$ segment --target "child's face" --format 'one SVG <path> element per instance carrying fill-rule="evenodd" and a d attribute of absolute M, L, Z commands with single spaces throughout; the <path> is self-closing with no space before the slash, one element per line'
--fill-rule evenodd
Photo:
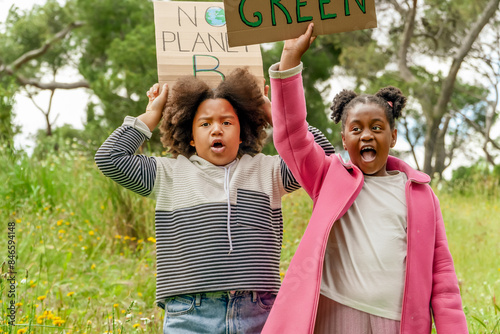
<path fill-rule="evenodd" d="M 342 133 L 342 139 L 344 147 L 348 152 L 352 163 L 361 169 L 364 174 L 375 176 L 383 176 L 387 175 L 386 166 L 390 148 L 395 147 L 397 136 L 397 130 L 391 128 L 384 110 L 379 106 L 375 104 L 368 104 L 358 103 L 353 108 L 349 109 Z"/>
<path fill-rule="evenodd" d="M 236 159 L 241 141 L 240 138 L 240 125 L 239 120 L 235 111 L 231 104 L 226 99 L 207 99 L 200 104 L 194 118 L 192 128 L 192 134 L 193 138 L 190 143 L 196 150 L 198 156 L 218 166 L 226 165 Z"/>

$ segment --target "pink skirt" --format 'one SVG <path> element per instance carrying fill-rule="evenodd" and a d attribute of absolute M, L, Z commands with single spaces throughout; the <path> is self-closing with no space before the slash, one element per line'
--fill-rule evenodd
<path fill-rule="evenodd" d="M 336 302 L 322 295 L 320 295 L 314 333 L 317 334 L 400 334 L 400 321 L 380 317 L 354 309 Z"/>

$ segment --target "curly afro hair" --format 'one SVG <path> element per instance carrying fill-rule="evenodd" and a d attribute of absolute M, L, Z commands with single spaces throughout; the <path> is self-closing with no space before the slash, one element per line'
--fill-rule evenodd
<path fill-rule="evenodd" d="M 196 113 L 201 103 L 208 99 L 225 99 L 232 105 L 238 117 L 240 124 L 240 138 L 242 142 L 239 147 L 238 156 L 246 154 L 254 155 L 261 152 L 266 136 L 265 128 L 268 124 L 264 108 L 265 100 L 256 78 L 245 68 L 236 68 L 214 89 L 210 88 L 204 81 L 191 77 L 184 77 L 177 80 L 170 94 L 169 100 L 163 113 L 163 118 L 160 128 L 162 145 L 176 158 L 179 154 L 188 157 L 196 152 L 195 148 L 189 144 L 192 139 L 192 124 Z"/>
<path fill-rule="evenodd" d="M 402 110 L 406 104 L 406 98 L 400 89 L 392 86 L 388 86 L 379 90 L 375 95 L 367 95 L 369 94 L 357 95 L 354 91 L 348 90 L 343 90 L 334 97 L 332 105 L 330 109 L 332 110 L 331 119 L 336 123 L 342 120 L 342 131 L 344 128 L 346 119 L 347 119 L 348 110 L 352 108 L 359 103 L 368 104 L 375 104 L 380 106 L 386 113 L 387 118 L 392 129 L 395 129 L 395 120 L 402 116 Z"/>

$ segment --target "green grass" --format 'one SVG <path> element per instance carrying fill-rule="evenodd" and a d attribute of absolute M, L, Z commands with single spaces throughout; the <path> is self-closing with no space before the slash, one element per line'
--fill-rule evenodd
<path fill-rule="evenodd" d="M 67 151 L 48 155 L 41 160 L 20 155 L 14 157 L 0 152 L 0 221 L 0 263 L 7 260 L 8 222 L 15 222 L 16 248 L 16 326 L 8 326 L 8 262 L 2 265 L 0 275 L 0 333 L 161 333 L 163 311 L 155 306 L 155 269 L 154 202 L 123 189 L 106 178 L 96 169 L 92 157 L 79 153 L 75 143 L 68 143 Z M 499 245 L 500 241 L 499 197 L 453 195 L 439 192 L 450 245 L 460 283 L 465 310 L 471 333 L 500 333 L 500 311 L 495 296 L 499 295 L 500 283 Z M 309 219 L 312 205 L 304 191 L 298 191 L 285 197 L 283 211 L 285 224 L 281 271 L 284 275 Z"/>

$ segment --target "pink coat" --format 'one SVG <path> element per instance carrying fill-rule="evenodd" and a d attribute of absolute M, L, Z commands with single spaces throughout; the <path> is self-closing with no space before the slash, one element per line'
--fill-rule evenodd
<path fill-rule="evenodd" d="M 313 137 L 307 130 L 305 101 L 301 73 L 285 79 L 271 79 L 274 134 L 274 140 L 277 150 L 297 179 L 313 200 L 314 207 L 310 221 L 298 248 L 291 262 L 272 310 L 262 333 L 274 334 L 283 333 L 303 334 L 313 333 L 319 296 L 325 248 L 332 225 L 348 210 L 361 190 L 363 183 L 363 174 L 356 166 L 343 163 L 339 155 L 326 156 L 321 148 L 314 142 Z M 414 334 L 431 332 L 432 314 L 438 333 L 449 334 L 468 333 L 466 321 L 462 306 L 458 283 L 447 242 L 444 225 L 438 200 L 429 185 L 429 176 L 412 168 L 398 158 L 388 157 L 387 170 L 400 170 L 408 176 L 406 187 L 407 217 L 407 247 L 406 272 L 401 321 L 401 333 Z"/>

